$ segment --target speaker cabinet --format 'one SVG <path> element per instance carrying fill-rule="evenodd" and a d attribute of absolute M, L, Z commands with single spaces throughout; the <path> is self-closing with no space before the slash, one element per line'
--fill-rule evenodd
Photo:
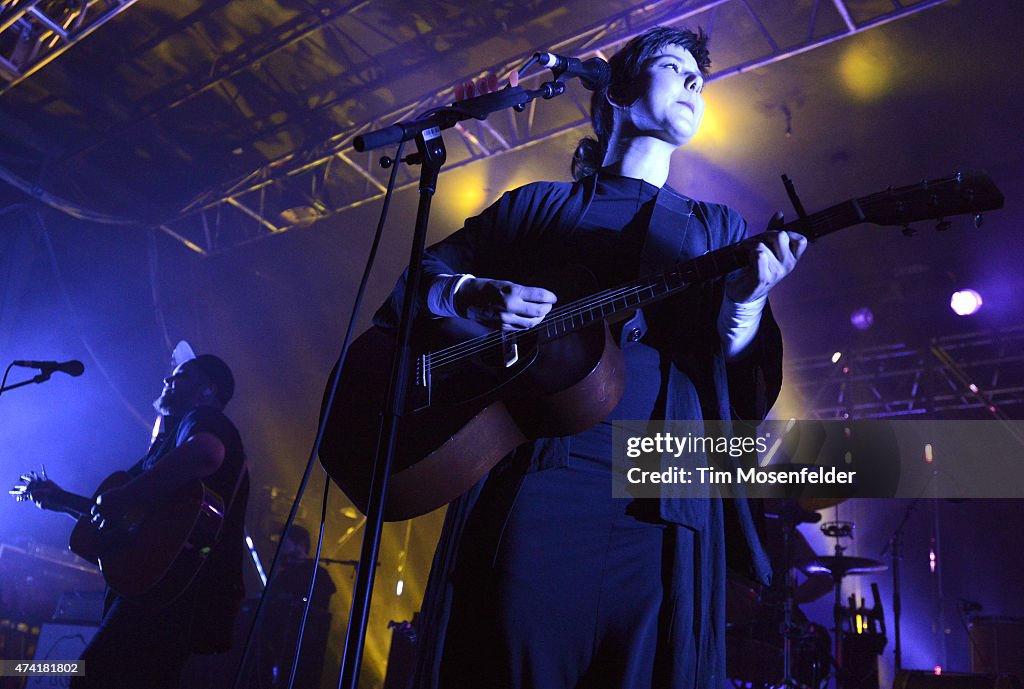
<path fill-rule="evenodd" d="M 971 670 L 975 672 L 1010 674 L 1024 677 L 1024 618 L 1004 617 L 974 617 L 970 622 L 969 627 L 971 651 Z"/>
<path fill-rule="evenodd" d="M 83 651 L 98 629 L 97 625 L 86 625 L 49 623 L 42 626 L 37 642 L 34 658 L 35 662 L 72 661 L 79 659 Z M 49 676 L 35 675 L 28 678 L 25 689 L 50 689 L 54 687 L 67 687 L 71 677 L 63 676 Z"/>

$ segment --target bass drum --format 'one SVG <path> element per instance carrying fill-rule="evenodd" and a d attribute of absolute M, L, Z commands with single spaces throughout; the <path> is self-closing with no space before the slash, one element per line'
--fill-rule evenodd
<path fill-rule="evenodd" d="M 729 625 L 726 634 L 727 664 L 727 677 L 735 682 L 742 682 L 755 687 L 779 687 L 784 679 L 783 664 L 782 609 L 764 605 L 754 623 Z M 832 657 L 830 636 L 824 627 L 798 619 L 798 629 L 792 639 L 792 672 L 799 686 L 809 689 L 824 689 L 829 681 Z"/>

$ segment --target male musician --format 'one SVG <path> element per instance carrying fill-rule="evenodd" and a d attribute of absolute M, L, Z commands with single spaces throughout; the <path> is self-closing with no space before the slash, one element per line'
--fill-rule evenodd
<path fill-rule="evenodd" d="M 265 610 L 260 625 L 261 640 L 260 655 L 261 673 L 266 687 L 289 687 L 292 665 L 312 576 L 316 569 L 316 582 L 311 607 L 302 636 L 302 651 L 296 676 L 295 686 L 304 689 L 318 686 L 328 637 L 330 619 L 329 602 L 337 589 L 327 569 L 310 557 L 311 539 L 309 531 L 295 523 L 286 530 L 282 541 L 279 560 L 266 590 Z"/>
<path fill-rule="evenodd" d="M 98 495 L 92 507 L 93 522 L 100 525 L 115 524 L 129 511 L 154 504 L 159 498 L 199 479 L 225 500 L 226 517 L 216 542 L 195 579 L 182 594 L 170 601 L 161 597 L 158 590 L 136 597 L 123 597 L 108 589 L 102 624 L 83 653 L 86 675 L 74 677 L 71 686 L 77 689 L 176 689 L 183 665 L 190 653 L 218 653 L 230 649 L 233 623 L 243 596 L 242 572 L 244 519 L 249 489 L 245 455 L 239 433 L 222 411 L 234 393 L 234 378 L 227 364 L 216 356 L 204 354 L 179 364 L 163 382 L 163 391 L 153 405 L 163 417 L 163 428 L 146 455 L 129 470 L 132 481 Z M 61 511 L 69 495 L 51 480 L 30 474 L 11 491 L 20 499 L 32 499 L 40 508 Z"/>
<path fill-rule="evenodd" d="M 749 267 L 641 310 L 616 333 L 626 361 L 626 389 L 617 409 L 600 425 L 571 437 L 544 439 L 518 449 L 482 483 L 450 506 L 423 607 L 419 686 L 560 689 L 579 687 L 692 689 L 724 685 L 724 502 L 713 493 L 693 500 L 664 491 L 659 501 L 612 499 L 611 420 L 618 419 L 762 420 L 778 393 L 781 380 L 781 338 L 766 302 L 767 293 L 796 266 L 807 240 L 793 233 L 773 232 L 749 245 Z M 610 60 L 611 83 L 593 94 L 590 114 L 597 139 L 583 139 L 572 164 L 576 183 L 538 182 L 512 191 L 427 252 L 420 314 L 467 318 L 507 330 L 538 325 L 561 298 L 530 276 L 573 263 L 583 263 L 604 289 L 744 239 L 747 223 L 729 207 L 688 198 L 666 186 L 672 153 L 696 134 L 704 111 L 703 88 L 710 65 L 705 34 L 659 27 L 633 39 Z M 771 574 L 744 501 L 732 501 L 758 577 L 765 582 Z M 377 326 L 394 328 L 405 285 L 402 279 L 376 317 Z"/>
<path fill-rule="evenodd" d="M 294 524 L 286 530 L 282 541 L 280 561 L 269 585 L 270 595 L 274 600 L 285 600 L 290 603 L 304 600 L 307 595 L 313 571 L 317 564 L 314 559 L 310 558 L 311 539 L 309 531 L 300 525 Z M 313 601 L 314 607 L 324 610 L 329 609 L 329 600 L 337 590 L 326 568 L 319 566 Z M 271 619 L 280 617 L 270 614 Z"/>

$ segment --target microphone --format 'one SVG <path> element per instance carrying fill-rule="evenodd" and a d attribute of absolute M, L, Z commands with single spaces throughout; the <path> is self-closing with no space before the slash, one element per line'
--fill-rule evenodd
<path fill-rule="evenodd" d="M 551 69 L 555 74 L 556 79 L 564 75 L 568 77 L 578 77 L 586 90 L 594 91 L 606 86 L 610 81 L 610 68 L 607 62 L 599 57 L 595 57 L 582 61 L 578 58 L 568 57 L 546 52 L 539 52 L 534 55 L 542 66 Z"/>
<path fill-rule="evenodd" d="M 967 615 L 973 612 L 979 612 L 983 610 L 983 605 L 978 602 L 962 598 L 960 598 L 959 601 L 963 614 Z"/>
<path fill-rule="evenodd" d="M 74 377 L 82 376 L 84 370 L 84 366 L 81 361 L 75 360 L 70 360 L 65 362 L 43 361 L 18 360 L 13 362 L 15 366 L 38 369 L 44 374 L 48 375 L 58 371 Z"/>

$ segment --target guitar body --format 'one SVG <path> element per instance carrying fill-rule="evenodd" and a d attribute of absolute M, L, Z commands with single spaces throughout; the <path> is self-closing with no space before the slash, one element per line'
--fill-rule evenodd
<path fill-rule="evenodd" d="M 81 557 L 99 565 L 107 583 L 118 594 L 129 597 L 151 593 L 163 600 L 173 600 L 193 581 L 213 545 L 223 522 L 224 506 L 222 499 L 200 482 L 196 481 L 163 498 L 144 511 L 130 514 L 121 523 L 100 529 L 85 515 L 78 520 L 70 537 L 70 549 Z M 125 472 L 115 472 L 102 482 L 94 496 L 127 483 L 131 477 Z"/>
<path fill-rule="evenodd" d="M 484 355 L 431 380 L 429 404 L 414 408 L 423 401 L 423 390 L 412 389 L 410 406 L 400 422 L 398 444 L 384 517 L 390 521 L 409 519 L 439 508 L 467 491 L 507 454 L 530 439 L 579 433 L 604 419 L 615 407 L 624 391 L 625 379 L 623 356 L 604 323 L 527 349 L 520 343 L 517 364 L 506 368 L 500 360 Z M 395 343 L 392 335 L 374 327 L 357 338 L 350 347 L 334 405 L 320 449 L 320 460 L 326 471 L 359 509 L 365 510 L 382 422 Z M 493 333 L 487 328 L 463 319 L 445 319 L 430 337 L 432 343 L 459 342 Z"/>

